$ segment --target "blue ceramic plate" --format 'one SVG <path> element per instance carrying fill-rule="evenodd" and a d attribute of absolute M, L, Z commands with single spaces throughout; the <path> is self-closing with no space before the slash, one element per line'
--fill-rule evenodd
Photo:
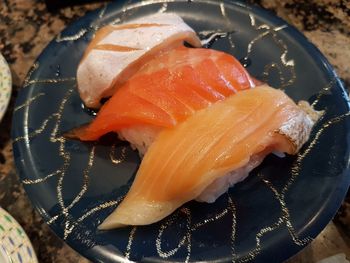
<path fill-rule="evenodd" d="M 223 2 L 198 0 L 193 2 L 176 0 L 167 3 L 163 1 L 118 1 L 87 15 L 68 27 L 48 45 L 33 66 L 18 97 L 13 124 L 13 141 L 15 161 L 22 181 L 28 194 L 34 205 L 54 232 L 80 253 L 95 262 L 116 262 L 125 259 L 136 261 L 179 262 L 197 261 L 276 262 L 284 260 L 304 247 L 325 227 L 337 210 L 349 185 L 349 133 L 350 125 L 348 97 L 332 68 L 321 53 L 297 30 L 267 11 L 235 1 Z M 176 12 L 206 40 L 212 39 L 208 44 L 212 48 L 229 52 L 241 60 L 251 74 L 277 88 L 283 89 L 296 101 L 303 99 L 313 104 L 316 109 L 326 111 L 314 129 L 310 140 L 297 156 L 282 158 L 270 156 L 243 182 L 237 185 L 213 204 L 190 202 L 159 223 L 144 227 L 126 228 L 102 232 L 97 230 L 97 226 L 116 208 L 122 196 L 128 191 L 140 161 L 137 153 L 130 148 L 128 144 L 119 142 L 113 137 L 95 144 L 63 139 L 62 133 L 94 119 L 84 108 L 76 90 L 76 70 L 85 48 L 96 29 L 110 22 L 119 23 L 156 12 Z"/>

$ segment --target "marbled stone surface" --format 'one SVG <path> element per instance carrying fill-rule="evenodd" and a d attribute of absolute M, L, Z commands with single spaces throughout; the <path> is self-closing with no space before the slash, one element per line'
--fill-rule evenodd
<path fill-rule="evenodd" d="M 10 135 L 10 128 L 15 99 L 18 91 L 23 83 L 25 76 L 35 59 L 49 42 L 56 35 L 67 25 L 90 10 L 103 6 L 106 3 L 92 3 L 60 9 L 53 13 L 49 13 L 43 0 L 0 0 L 0 50 L 10 65 L 13 81 L 13 92 L 9 108 L 4 118 L 0 124 L 0 205 L 8 211 L 16 218 L 26 231 L 32 242 L 40 262 L 88 262 L 56 237 L 33 209 L 17 177 L 14 165 Z M 249 2 L 263 6 L 280 16 L 303 32 L 326 56 L 335 68 L 347 87 L 350 87 L 350 0 L 249 0 Z M 335 218 L 315 240 L 306 248 L 287 262 L 291 263 L 316 262 L 321 259 L 342 252 L 350 259 L 350 199 L 349 195 Z"/>

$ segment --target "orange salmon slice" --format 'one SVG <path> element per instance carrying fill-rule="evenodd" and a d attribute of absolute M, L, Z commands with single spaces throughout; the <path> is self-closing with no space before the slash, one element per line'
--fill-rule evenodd
<path fill-rule="evenodd" d="M 81 140 L 96 140 L 103 135 L 109 132 L 117 132 L 122 129 L 143 125 L 151 125 L 159 127 L 173 127 L 186 119 L 195 112 L 240 91 L 254 87 L 255 83 L 243 66 L 232 56 L 223 52 L 208 49 L 180 47 L 162 54 L 144 65 L 124 86 L 120 87 L 101 109 L 93 122 L 86 127 L 74 130 L 69 136 L 77 137 Z"/>
<path fill-rule="evenodd" d="M 221 178 L 229 173 L 246 167 L 253 159 L 255 167 L 250 167 L 250 170 L 257 166 L 267 154 L 276 151 L 295 155 L 308 138 L 314 123 L 304 110 L 294 103 L 284 92 L 264 85 L 257 88 L 241 91 L 239 95 L 231 96 L 204 109 L 198 111 L 181 123 L 174 127 L 163 129 L 145 154 L 132 186 L 125 198 L 117 208 L 103 223 L 99 228 L 108 229 L 128 225 L 147 225 L 161 220 L 183 204 L 200 196 L 202 192 L 216 180 Z M 234 177 L 234 183 L 241 181 L 248 173 Z"/>

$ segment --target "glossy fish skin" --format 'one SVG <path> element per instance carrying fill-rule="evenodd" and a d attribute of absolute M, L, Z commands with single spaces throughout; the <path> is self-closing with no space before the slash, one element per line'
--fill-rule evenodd
<path fill-rule="evenodd" d="M 143 159 L 134 181 L 126 197 L 111 215 L 100 225 L 99 229 L 109 229 L 129 225 L 145 225 L 154 223 L 166 217 L 183 204 L 198 197 L 211 183 L 232 171 L 238 170 L 250 165 L 251 159 L 258 164 L 255 159 L 263 158 L 268 154 L 275 151 L 295 154 L 308 139 L 311 130 L 314 123 L 303 109 L 298 106 L 283 92 L 266 86 L 256 88 L 243 91 L 237 96 L 232 96 L 195 113 L 185 121 L 172 128 L 162 130 L 148 150 Z M 242 178 L 235 178 L 238 183 Z"/>
<path fill-rule="evenodd" d="M 89 126 L 74 131 L 74 136 L 82 140 L 96 140 L 103 135 L 112 131 L 116 132 L 122 129 L 140 125 L 149 125 L 159 127 L 173 127 L 190 116 L 196 111 L 204 108 L 235 93 L 255 86 L 255 82 L 241 64 L 232 56 L 223 52 L 208 49 L 180 47 L 164 53 L 146 64 L 123 86 L 116 91 L 112 98 L 102 107 L 94 121 Z"/>
<path fill-rule="evenodd" d="M 99 29 L 85 51 L 77 70 L 77 80 L 79 93 L 86 106 L 92 108 L 100 108 L 100 99 L 112 96 L 117 88 L 123 84 L 145 63 L 162 51 L 167 50 L 183 45 L 185 41 L 196 47 L 200 47 L 201 43 L 195 32 L 176 14 L 167 13 L 165 14 L 157 14 L 144 17 L 130 21 L 120 25 L 116 25 L 110 24 Z"/>

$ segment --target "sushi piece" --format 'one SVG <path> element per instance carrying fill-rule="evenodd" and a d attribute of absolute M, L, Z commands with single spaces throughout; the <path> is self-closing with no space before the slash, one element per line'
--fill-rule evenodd
<path fill-rule="evenodd" d="M 179 47 L 163 54 L 145 64 L 125 85 L 119 88 L 100 110 L 92 123 L 87 126 L 71 131 L 70 136 L 85 141 L 96 140 L 108 132 L 118 132 L 121 137 L 126 139 L 133 144 L 145 149 L 150 143 L 142 143 L 157 134 L 162 128 L 175 126 L 190 116 L 196 111 L 202 109 L 239 91 L 255 87 L 255 82 L 241 64 L 232 56 L 223 52 L 209 49 Z M 133 134 L 144 139 L 137 141 Z"/>
<path fill-rule="evenodd" d="M 297 105 L 283 92 L 265 85 L 254 89 L 248 89 L 195 113 L 185 121 L 172 128 L 162 130 L 151 145 L 144 157 L 133 183 L 125 198 L 112 214 L 98 227 L 102 229 L 109 229 L 129 225 L 145 225 L 154 223 L 166 217 L 183 204 L 194 199 L 207 202 L 213 202 L 232 185 L 245 179 L 250 171 L 262 162 L 266 155 L 275 151 L 290 154 L 296 154 L 300 148 L 308 139 L 311 130 L 314 123 L 305 111 L 305 103 L 302 108 Z M 313 112 L 310 106 L 306 111 Z"/>
<path fill-rule="evenodd" d="M 111 24 L 99 29 L 85 51 L 77 70 L 77 80 L 79 93 L 81 98 L 87 107 L 96 108 L 100 107 L 100 100 L 106 97 L 110 97 L 115 91 L 119 87 L 141 67 L 146 62 L 162 51 L 167 50 L 183 45 L 184 41 L 188 42 L 195 47 L 200 47 L 201 43 L 196 34 L 180 17 L 175 14 L 166 13 L 147 16 L 119 25 L 115 25 Z"/>

